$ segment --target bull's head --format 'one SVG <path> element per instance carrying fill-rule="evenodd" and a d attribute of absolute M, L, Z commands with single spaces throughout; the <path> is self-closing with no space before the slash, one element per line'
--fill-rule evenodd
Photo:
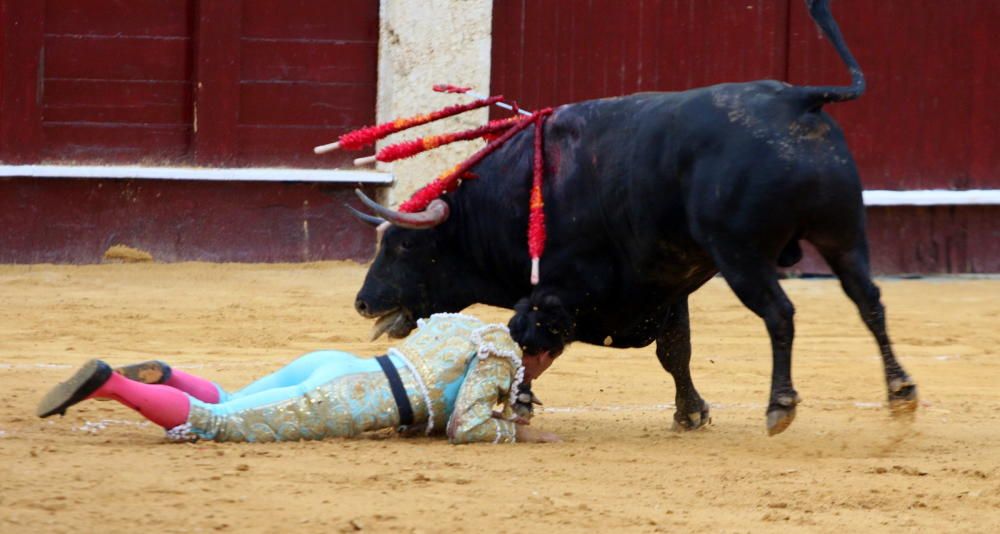
<path fill-rule="evenodd" d="M 382 206 L 367 197 L 361 191 L 356 191 L 361 201 L 380 217 L 375 217 L 350 208 L 354 215 L 370 225 L 378 227 L 380 236 L 378 251 L 355 301 L 356 311 L 364 317 L 377 319 L 373 333 L 373 340 L 385 332 L 392 338 L 403 338 L 416 327 L 416 319 L 441 311 L 458 311 L 468 304 L 456 300 L 456 292 L 452 286 L 460 266 L 447 244 L 450 234 L 447 228 L 439 226 L 447 220 L 450 211 L 448 203 L 441 199 L 433 200 L 422 213 L 401 213 Z"/>

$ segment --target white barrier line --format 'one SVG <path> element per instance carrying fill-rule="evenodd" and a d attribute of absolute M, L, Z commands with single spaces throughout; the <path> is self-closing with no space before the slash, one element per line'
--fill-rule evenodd
<path fill-rule="evenodd" d="M 119 179 L 155 179 L 178 180 L 233 181 L 357 183 L 393 184 L 394 178 L 391 173 L 332 169 L 266 168 L 225 168 L 169 167 L 70 165 L 0 165 L 0 177 Z M 948 190 L 867 190 L 863 192 L 865 206 L 922 206 L 945 205 L 1000 205 L 1000 189 Z M 365 161 L 361 164 L 367 164 L 367 158 L 358 158 Z"/>
<path fill-rule="evenodd" d="M 887 190 L 867 190 L 863 192 L 865 206 L 902 206 L 961 205 L 1000 205 L 1000 189 L 980 189 L 978 190 L 907 190 L 903 191 Z"/>
<path fill-rule="evenodd" d="M 66 178 L 107 179 L 149 179 L 223 181 L 284 182 L 360 183 L 391 184 L 394 179 L 392 174 L 380 172 L 349 170 L 326 169 L 276 168 L 215 168 L 181 167 L 103 166 L 38 165 L 0 165 L 0 177 Z"/>

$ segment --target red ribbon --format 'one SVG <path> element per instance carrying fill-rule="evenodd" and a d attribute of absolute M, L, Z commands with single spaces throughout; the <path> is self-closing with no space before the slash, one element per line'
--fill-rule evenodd
<path fill-rule="evenodd" d="M 340 136 L 339 141 L 342 148 L 349 150 L 357 150 L 373 143 L 389 135 L 414 127 L 476 109 L 489 106 L 504 99 L 499 95 L 463 104 L 449 106 L 434 112 L 367 127 L 356 130 Z"/>
<path fill-rule="evenodd" d="M 531 260 L 531 285 L 538 285 L 540 259 L 544 252 L 546 241 L 546 229 L 543 193 L 542 189 L 545 169 L 544 154 L 544 126 L 546 118 L 553 112 L 552 108 L 545 108 L 525 118 L 516 117 L 490 122 L 484 126 L 464 131 L 428 136 L 387 146 L 378 152 L 376 159 L 385 163 L 413 156 L 428 150 L 454 142 L 482 137 L 488 140 L 488 144 L 464 161 L 441 174 L 414 194 L 399 207 L 399 211 L 412 213 L 422 211 L 435 199 L 448 192 L 455 190 L 463 179 L 472 179 L 476 177 L 470 170 L 487 156 L 502 146 L 514 136 L 531 125 L 535 126 L 532 187 L 529 196 L 528 249 Z M 447 107 L 432 113 L 399 120 L 353 131 L 340 137 L 340 145 L 347 149 L 359 149 L 393 133 L 502 101 L 503 96 L 494 96 L 465 104 Z M 467 93 L 471 88 L 439 83 L 433 87 L 434 91 L 446 93 Z M 514 111 L 518 111 L 517 103 L 513 103 Z"/>
<path fill-rule="evenodd" d="M 457 185 L 457 180 L 484 158 L 504 144 L 511 138 L 519 132 L 533 124 L 535 116 L 539 113 L 551 114 L 551 107 L 529 117 L 519 120 L 498 138 L 455 167 L 441 174 L 433 181 L 417 192 L 407 201 L 400 205 L 399 210 L 403 212 L 416 212 L 423 211 L 431 201 L 447 191 L 453 190 Z"/>
<path fill-rule="evenodd" d="M 519 118 L 511 118 L 492 121 L 484 126 L 459 132 L 428 136 L 387 146 L 381 149 L 376 155 L 376 159 L 381 162 L 390 162 L 411 157 L 426 151 L 455 142 L 474 139 L 502 132 L 516 123 Z"/>
<path fill-rule="evenodd" d="M 542 185 L 544 174 L 544 145 L 543 134 L 545 117 L 551 112 L 551 108 L 533 115 L 535 127 L 534 148 L 533 183 L 529 203 L 529 216 L 528 239 L 529 254 L 532 260 L 531 281 L 532 285 L 536 285 L 539 281 L 539 263 L 545 247 L 546 235 L 544 208 L 544 202 L 542 194 Z"/>

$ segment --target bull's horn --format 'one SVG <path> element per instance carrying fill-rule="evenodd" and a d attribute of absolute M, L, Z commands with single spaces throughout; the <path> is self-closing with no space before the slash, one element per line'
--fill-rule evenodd
<path fill-rule="evenodd" d="M 386 222 L 384 219 L 367 214 L 360 211 L 345 203 L 344 205 L 351 213 L 354 216 L 363 222 L 371 226 L 376 227 Z"/>
<path fill-rule="evenodd" d="M 376 213 L 395 226 L 411 229 L 425 229 L 434 227 L 442 223 L 448 218 L 450 211 L 448 204 L 440 199 L 433 200 L 422 212 L 414 213 L 403 213 L 385 207 L 370 199 L 359 189 L 355 189 L 355 193 L 363 203 Z"/>

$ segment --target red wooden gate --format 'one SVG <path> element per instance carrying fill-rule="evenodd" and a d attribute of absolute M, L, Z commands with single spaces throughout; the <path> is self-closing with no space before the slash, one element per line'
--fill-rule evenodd
<path fill-rule="evenodd" d="M 350 153 L 316 157 L 311 148 L 353 128 L 374 122 L 378 24 L 378 0 L 0 0 L 0 165 L 53 163 L 175 166 L 241 167 L 266 165 L 329 168 L 350 164 Z M 97 168 L 90 179 L 32 178 L 20 167 L 6 170 L 0 185 L 0 262 L 98 262 L 110 245 L 123 244 L 147 250 L 159 261 L 300 261 L 371 257 L 373 233 L 346 213 L 341 204 L 353 200 L 352 188 L 334 184 L 233 181 L 233 170 L 216 173 L 226 181 L 186 181 L 167 179 L 105 179 L 110 170 Z M 288 172 L 274 171 L 272 180 L 289 176 Z"/>
<path fill-rule="evenodd" d="M 266 165 L 335 167 L 347 162 L 347 156 L 314 158 L 310 148 L 348 130 L 374 121 L 379 3 L 367 0 L 0 0 L 0 56 L 3 60 L 0 82 L 0 163 L 85 162 L 243 166 Z"/>

